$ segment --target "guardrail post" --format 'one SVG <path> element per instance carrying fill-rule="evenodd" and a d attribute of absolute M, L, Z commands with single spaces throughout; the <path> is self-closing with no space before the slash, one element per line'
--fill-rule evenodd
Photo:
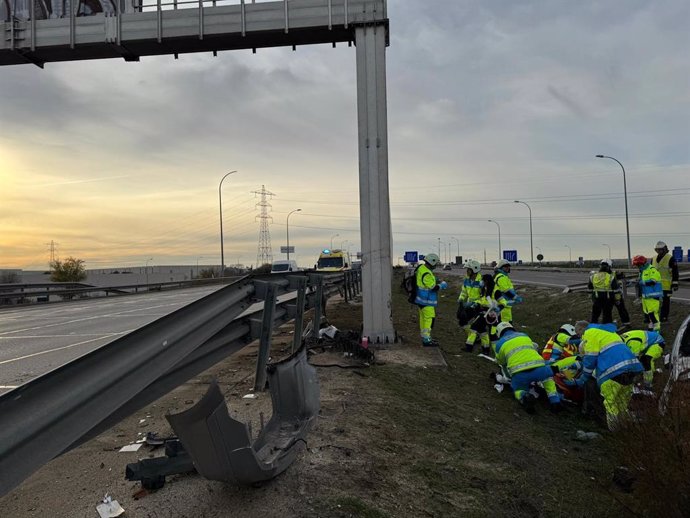
<path fill-rule="evenodd" d="M 343 285 L 343 289 L 344 299 L 346 303 L 348 303 L 350 298 L 349 284 L 350 280 L 350 272 L 346 271 L 344 273 Z"/>
<path fill-rule="evenodd" d="M 264 301 L 264 306 L 257 361 L 254 390 L 261 391 L 265 388 L 267 379 L 266 366 L 270 351 L 275 311 L 276 295 L 277 285 L 268 282 L 266 294 Z"/>
<path fill-rule="evenodd" d="M 314 307 L 314 318 L 313 335 L 317 340 L 319 337 L 319 332 L 323 311 L 322 305 L 323 301 L 323 276 L 318 276 L 316 280 L 316 297 Z"/>
<path fill-rule="evenodd" d="M 307 278 L 303 277 L 298 280 L 298 289 L 296 303 L 297 310 L 295 317 L 293 344 L 291 354 L 301 346 L 303 329 L 303 321 L 305 302 L 306 294 Z"/>

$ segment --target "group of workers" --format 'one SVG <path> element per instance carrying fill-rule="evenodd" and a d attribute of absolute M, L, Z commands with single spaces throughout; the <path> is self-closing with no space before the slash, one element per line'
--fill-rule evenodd
<path fill-rule="evenodd" d="M 466 271 L 458 301 L 457 320 L 466 333 L 465 350 L 471 352 L 478 340 L 482 354 L 493 358 L 501 367 L 504 377 L 509 380 L 515 397 L 529 414 L 534 412 L 536 397 L 534 388 L 537 383 L 547 394 L 551 412 L 561 411 L 563 394 L 576 394 L 572 399 L 581 400 L 586 387 L 596 387 L 603 400 L 607 423 L 610 429 L 616 429 L 622 414 L 626 414 L 636 380 L 641 377 L 648 388 L 651 384 L 656 362 L 663 354 L 664 340 L 660 333 L 660 324 L 669 318 L 671 292 L 678 289 L 678 271 L 676 263 L 664 242 L 658 242 L 655 248 L 657 255 L 649 262 L 645 256 L 635 256 L 633 263 L 639 270 L 637 293 L 642 305 L 647 330 L 629 330 L 630 318 L 622 295 L 621 276 L 615 273 L 609 260 L 601 261 L 600 270 L 590 275 L 589 286 L 593 301 L 591 321 L 580 320 L 573 324 L 563 324 L 542 349 L 525 333 L 514 328 L 512 308 L 524 300 L 517 293 L 510 278 L 511 264 L 504 259 L 497 263 L 492 274 L 482 274 L 480 262 L 470 259 L 464 265 Z M 445 281 L 438 282 L 433 271 L 440 263 L 439 256 L 431 252 L 415 270 L 416 294 L 413 302 L 418 306 L 422 346 L 431 347 L 440 345 L 431 337 L 439 291 L 449 288 Z M 620 329 L 613 322 L 612 311 L 615 305 L 622 322 Z"/>

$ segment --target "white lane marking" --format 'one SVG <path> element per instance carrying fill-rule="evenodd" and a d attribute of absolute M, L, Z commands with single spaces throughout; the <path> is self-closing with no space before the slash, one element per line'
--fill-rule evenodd
<path fill-rule="evenodd" d="M 18 387 L 19 386 L 4 385 L 0 385 L 0 389 L 14 389 Z"/>
<path fill-rule="evenodd" d="M 0 361 L 0 365 L 14 362 L 29 358 L 54 352 L 67 349 L 81 345 L 87 344 L 93 342 L 103 339 L 111 337 L 113 335 L 105 335 L 100 337 L 57 348 L 47 350 L 11 359 Z"/>
<path fill-rule="evenodd" d="M 103 336 L 103 333 L 80 333 L 78 334 L 56 335 L 35 335 L 13 336 L 0 336 L 0 340 L 12 340 L 27 339 L 66 338 L 86 337 L 93 336 Z M 109 333 L 112 335 L 119 335 L 127 333 L 131 331 L 121 331 L 117 332 Z"/>

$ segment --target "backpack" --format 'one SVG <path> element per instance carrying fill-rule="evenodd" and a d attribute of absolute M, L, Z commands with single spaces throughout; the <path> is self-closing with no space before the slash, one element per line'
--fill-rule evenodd
<path fill-rule="evenodd" d="M 407 295 L 407 301 L 412 304 L 414 304 L 417 294 L 417 286 L 416 277 L 419 266 L 414 269 L 414 272 L 403 279 L 402 286 Z"/>
<path fill-rule="evenodd" d="M 484 285 L 483 290 L 483 296 L 488 296 L 492 298 L 495 285 L 494 278 L 493 274 L 483 274 L 482 277 Z"/>

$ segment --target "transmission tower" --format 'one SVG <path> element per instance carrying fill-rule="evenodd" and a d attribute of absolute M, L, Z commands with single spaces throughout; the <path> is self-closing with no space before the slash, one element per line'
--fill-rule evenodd
<path fill-rule="evenodd" d="M 45 244 L 51 248 L 49 248 L 50 252 L 50 260 L 49 265 L 52 265 L 56 258 L 56 249 L 59 244 L 59 243 L 54 242 L 52 239 L 50 243 Z"/>
<path fill-rule="evenodd" d="M 260 191 L 251 191 L 256 195 L 261 195 L 260 202 L 255 205 L 260 208 L 261 212 L 256 218 L 260 220 L 260 226 L 258 246 L 257 257 L 257 268 L 264 264 L 272 264 L 272 255 L 271 242 L 269 228 L 269 224 L 272 223 L 272 217 L 267 214 L 272 207 L 268 200 L 274 196 L 274 193 L 266 190 L 263 184 Z"/>

